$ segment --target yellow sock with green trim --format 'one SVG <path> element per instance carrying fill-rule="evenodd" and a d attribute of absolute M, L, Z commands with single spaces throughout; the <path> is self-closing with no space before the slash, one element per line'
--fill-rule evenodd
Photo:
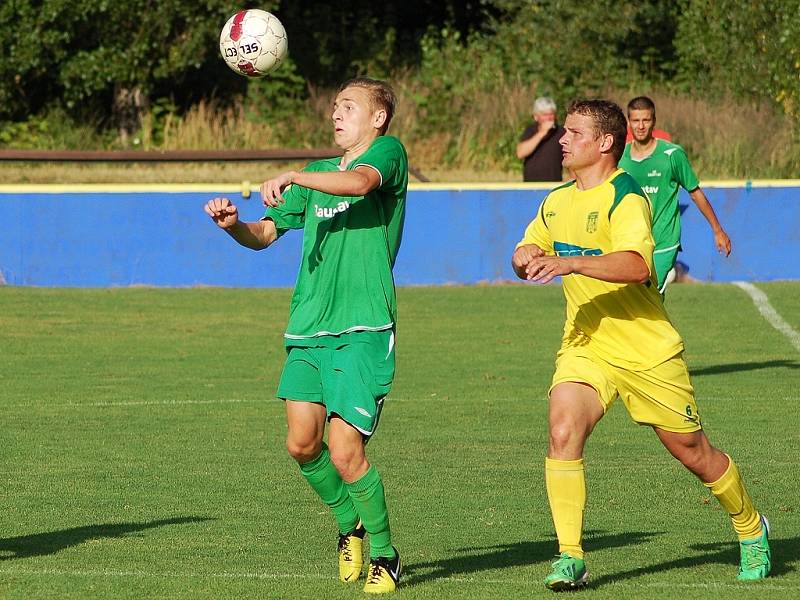
<path fill-rule="evenodd" d="M 583 559 L 584 555 L 581 543 L 584 511 L 586 503 L 586 489 L 583 459 L 567 461 L 545 458 L 545 478 L 548 498 L 559 544 L 559 552 L 568 554 L 574 558 Z"/>
<path fill-rule="evenodd" d="M 755 509 L 735 464 L 727 454 L 730 462 L 727 470 L 717 481 L 710 483 L 704 483 L 716 497 L 724 509 L 729 513 L 735 530 L 740 540 L 748 540 L 760 537 L 762 533 L 762 527 L 759 513 Z"/>

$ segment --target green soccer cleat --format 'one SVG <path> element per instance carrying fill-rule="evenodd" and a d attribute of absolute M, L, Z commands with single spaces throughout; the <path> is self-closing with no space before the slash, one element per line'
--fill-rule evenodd
<path fill-rule="evenodd" d="M 401 567 L 401 562 L 399 552 L 394 548 L 396 555 L 394 558 L 380 557 L 370 560 L 366 582 L 363 589 L 365 593 L 377 594 L 394 592 L 399 582 Z"/>
<path fill-rule="evenodd" d="M 340 581 L 347 583 L 356 581 L 360 576 L 363 564 L 363 540 L 366 532 L 360 521 L 356 528 L 352 531 L 346 534 L 340 534 L 338 542 L 338 555 L 339 577 Z"/>
<path fill-rule="evenodd" d="M 769 521 L 761 514 L 762 530 L 762 535 L 757 539 L 740 542 L 740 563 L 739 572 L 737 578 L 738 581 L 754 581 L 766 578 L 771 569 L 771 549 L 768 541 L 769 531 Z"/>
<path fill-rule="evenodd" d="M 566 553 L 561 553 L 558 559 L 551 564 L 552 571 L 544 580 L 545 587 L 551 590 L 556 591 L 573 590 L 587 585 L 588 581 L 588 572 L 586 568 L 584 560 L 575 558 Z"/>

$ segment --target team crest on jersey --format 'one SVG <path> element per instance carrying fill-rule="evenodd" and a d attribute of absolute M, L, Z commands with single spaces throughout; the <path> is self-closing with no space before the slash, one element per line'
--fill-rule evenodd
<path fill-rule="evenodd" d="M 593 233 L 597 231 L 598 214 L 597 210 L 589 213 L 587 217 L 586 230 L 589 233 Z"/>

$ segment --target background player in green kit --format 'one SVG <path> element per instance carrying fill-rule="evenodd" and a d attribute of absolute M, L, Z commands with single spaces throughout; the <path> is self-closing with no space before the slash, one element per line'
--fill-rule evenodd
<path fill-rule="evenodd" d="M 642 96 L 630 101 L 627 107 L 627 116 L 634 140 L 626 145 L 618 166 L 629 172 L 648 195 L 652 205 L 653 235 L 655 243 L 654 259 L 659 291 L 663 294 L 667 286 L 675 277 L 674 267 L 680 247 L 681 233 L 681 222 L 678 201 L 678 188 L 682 187 L 688 191 L 691 198 L 710 225 L 713 232 L 717 249 L 727 257 L 731 251 L 731 242 L 718 220 L 713 208 L 699 185 L 699 181 L 689 162 L 684 149 L 678 145 L 653 137 L 656 120 L 655 106 L 652 99 Z"/>
<path fill-rule="evenodd" d="M 389 392 L 394 375 L 396 300 L 392 270 L 401 241 L 408 179 L 407 153 L 398 139 L 385 135 L 395 109 L 395 95 L 387 83 L 359 77 L 341 85 L 332 112 L 335 143 L 345 151 L 343 157 L 312 162 L 302 172 L 288 171 L 262 184 L 261 193 L 267 209 L 262 221 L 239 222 L 237 209 L 227 198 L 214 198 L 204 207 L 209 216 L 241 245 L 258 250 L 265 248 L 290 229 L 304 229 L 302 259 L 292 300 L 285 340 L 287 356 L 277 395 L 285 401 L 288 430 L 286 445 L 304 477 L 333 512 L 339 527 L 339 576 L 344 583 L 358 580 L 363 566 L 362 541 L 367 533 L 370 540 L 370 561 L 364 591 L 370 593 L 393 592 L 400 577 L 400 557 L 392 543 L 382 478 L 365 457 L 365 443 L 376 430 L 384 398 Z M 328 444 L 322 440 L 328 422 Z"/>

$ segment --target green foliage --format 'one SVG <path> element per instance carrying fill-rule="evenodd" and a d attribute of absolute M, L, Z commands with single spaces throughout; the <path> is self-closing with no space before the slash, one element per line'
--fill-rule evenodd
<path fill-rule="evenodd" d="M 443 70 L 447 66 L 463 72 L 466 68 L 483 69 L 487 59 L 490 67 L 507 78 L 536 83 L 539 89 L 564 101 L 588 90 L 601 90 L 609 86 L 624 86 L 633 79 L 658 80 L 673 67 L 674 54 L 668 40 L 675 28 L 675 11 L 669 0 L 624 1 L 614 0 L 598 0 L 592 3 L 577 3 L 565 0 L 504 1 L 506 19 L 495 21 L 492 32 L 470 37 L 462 49 L 459 64 L 448 63 L 436 65 Z M 455 54 L 452 44 L 454 37 L 443 35 L 441 45 L 445 53 Z"/>
<path fill-rule="evenodd" d="M 278 70 L 265 77 L 248 81 L 246 90 L 245 103 L 248 109 L 247 117 L 257 123 L 268 123 L 279 132 L 284 143 L 291 146 L 300 146 L 305 141 L 297 138 L 298 129 L 297 124 L 298 120 L 313 120 L 313 115 L 309 114 L 309 98 L 307 82 L 298 72 L 296 64 L 290 55 Z"/>
<path fill-rule="evenodd" d="M 25 149 L 38 146 L 38 142 L 47 134 L 47 122 L 40 119 L 30 119 L 26 121 L 16 122 L 8 122 L 0 126 L 0 144 L 7 145 L 13 141 L 17 149 Z"/>
<path fill-rule="evenodd" d="M 228 0 L 160 0 L 155 4 L 150 0 L 11 0 L 0 5 L 0 53 L 5 59 L 0 65 L 0 119 L 24 119 L 26 114 L 40 111 L 45 105 L 56 100 L 76 114 L 110 116 L 114 94 L 121 89 L 138 89 L 150 100 L 169 95 L 183 109 L 202 98 L 243 93 L 247 81 L 228 70 L 218 56 L 218 30 L 233 11 L 255 3 L 232 6 Z M 484 0 L 468 2 L 421 0 L 386 6 L 363 0 L 344 5 L 303 2 L 284 2 L 278 11 L 279 0 L 260 0 L 257 7 L 278 13 L 290 33 L 290 50 L 295 55 L 303 77 L 315 85 L 332 85 L 357 72 L 385 76 L 397 65 L 415 63 L 419 38 L 430 23 L 458 22 L 461 28 L 477 26 L 492 5 Z"/>
<path fill-rule="evenodd" d="M 800 119 L 800 9 L 799 0 L 741 2 L 736 0 L 682 0 L 681 17 L 676 40 L 680 62 L 680 80 L 685 89 L 700 89 L 720 95 L 731 93 L 750 99 L 769 99 L 778 105 L 798 123 Z"/>
<path fill-rule="evenodd" d="M 165 139 L 165 134 L 169 124 L 177 118 L 178 110 L 173 100 L 169 98 L 162 97 L 155 100 L 150 107 L 149 111 L 143 119 L 143 125 L 142 130 L 137 136 L 133 138 L 132 143 L 135 146 L 143 145 L 148 150 L 161 145 Z"/>
<path fill-rule="evenodd" d="M 602 0 L 589 4 L 555 0 L 522 1 L 509 0 L 496 4 L 504 18 L 493 20 L 491 31 L 473 33 L 465 37 L 455 29 L 430 30 L 420 43 L 421 61 L 416 77 L 419 84 L 412 99 L 419 121 L 415 134 L 425 132 L 447 132 L 458 139 L 441 158 L 445 165 L 513 169 L 518 166 L 513 147 L 529 113 L 534 94 L 547 94 L 555 97 L 562 109 L 577 95 L 598 94 L 612 86 L 625 87 L 632 81 L 658 80 L 662 76 L 655 64 L 671 68 L 673 56 L 670 46 L 657 45 L 675 28 L 675 11 L 667 0 L 632 1 Z M 472 129 L 465 125 L 462 115 L 471 115 L 483 125 Z M 530 93 L 525 99 L 507 97 L 512 88 Z M 494 94 L 494 102 L 485 106 L 477 99 Z M 476 106 L 481 106 L 484 112 L 475 114 Z"/>
<path fill-rule="evenodd" d="M 104 147 L 112 142 L 111 137 L 108 133 L 101 130 L 92 122 L 84 123 L 75 121 L 65 110 L 57 106 L 52 106 L 38 115 L 32 115 L 21 121 L 10 121 L 0 122 L 0 147 L 12 147 L 16 149 L 46 149 L 61 148 L 81 150 L 92 150 Z"/>
<path fill-rule="evenodd" d="M 137 88 L 149 97 L 157 97 L 169 90 L 171 95 L 191 98 L 197 85 L 201 94 L 210 92 L 209 82 L 226 79 L 243 88 L 243 82 L 232 73 L 223 74 L 227 69 L 218 58 L 218 32 L 232 10 L 228 0 L 206 0 L 200 3 L 183 0 L 160 0 L 156 6 L 149 0 L 129 0 L 122 2 L 103 0 L 15 0 L 0 7 L 0 53 L 5 57 L 0 66 L 0 118 L 20 118 L 30 112 L 37 112 L 50 101 L 58 100 L 75 113 L 109 115 L 114 92 L 121 88 Z M 260 4 L 268 9 L 275 3 L 267 1 Z"/>
<path fill-rule="evenodd" d="M 493 37 L 474 34 L 465 42 L 460 32 L 447 28 L 437 31 L 432 31 L 421 41 L 422 62 L 414 77 L 414 84 L 406 98 L 414 106 L 404 108 L 413 111 L 416 117 L 408 132 L 408 136 L 417 138 L 429 135 L 451 135 L 452 139 L 439 159 L 443 166 L 467 166 L 478 169 L 510 167 L 507 147 L 518 134 L 517 115 L 510 113 L 502 103 L 498 106 L 495 94 L 507 87 L 509 77 L 504 67 L 502 55 L 492 50 Z"/>
<path fill-rule="evenodd" d="M 415 66 L 421 60 L 420 41 L 429 28 L 450 27 L 463 34 L 484 28 L 491 16 L 500 13 L 494 2 L 486 0 L 408 0 L 401 2 L 375 2 L 371 0 L 352 0 L 346 3 L 328 3 L 289 0 L 281 2 L 279 16 L 289 32 L 289 45 L 301 73 L 314 85 L 333 86 L 355 75 L 385 77 L 400 68 Z"/>

